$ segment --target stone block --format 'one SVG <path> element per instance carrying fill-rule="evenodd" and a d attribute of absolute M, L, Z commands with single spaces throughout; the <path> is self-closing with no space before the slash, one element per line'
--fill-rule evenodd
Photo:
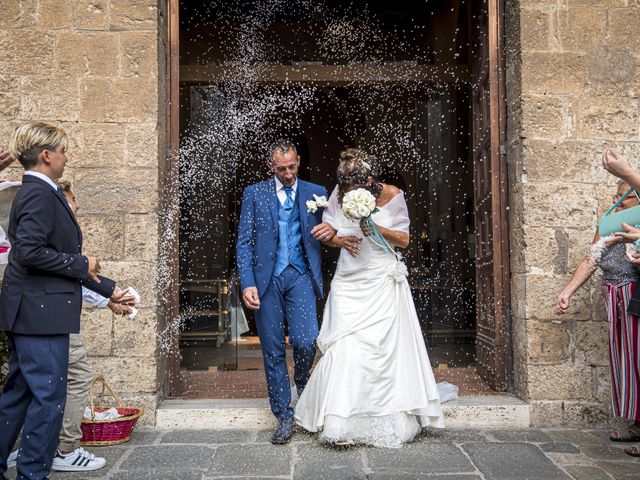
<path fill-rule="evenodd" d="M 622 140 L 637 139 L 640 132 L 640 100 L 624 98 L 611 98 L 592 97 L 580 99 L 578 113 L 578 130 L 580 137 L 585 138 L 612 140 Z"/>
<path fill-rule="evenodd" d="M 572 274 L 584 258 L 589 255 L 595 234 L 595 227 L 591 228 L 569 229 L 565 230 L 568 237 L 568 260 L 566 273 Z"/>
<path fill-rule="evenodd" d="M 592 185 L 571 183 L 532 183 L 523 185 L 523 214 L 524 225 L 531 227 L 583 228 L 592 226 L 595 212 L 594 190 Z"/>
<path fill-rule="evenodd" d="M 125 255 L 128 260 L 147 261 L 152 261 L 158 258 L 159 252 L 159 246 L 158 217 L 153 213 L 148 214 L 134 215 L 126 215 L 125 220 L 126 227 L 125 234 Z"/>
<path fill-rule="evenodd" d="M 292 450 L 286 446 L 278 451 L 278 456 L 273 456 L 273 447 L 269 445 L 225 445 L 218 448 L 208 473 L 209 476 L 222 477 L 236 476 L 240 477 L 265 476 L 291 476 Z"/>
<path fill-rule="evenodd" d="M 598 182 L 609 176 L 602 166 L 602 153 L 607 146 L 606 142 L 597 140 L 554 140 L 524 139 L 523 144 L 523 178 L 530 182 L 556 182 L 560 181 L 586 183 Z"/>
<path fill-rule="evenodd" d="M 118 74 L 119 68 L 119 38 L 117 33 L 103 32 L 67 32 L 60 32 L 56 35 L 55 58 L 55 67 L 59 73 L 72 76 L 81 77 L 89 75 L 94 76 L 114 76 Z"/>
<path fill-rule="evenodd" d="M 601 96 L 637 96 L 639 92 L 635 83 L 638 60 L 631 49 L 627 47 L 616 47 L 600 45 L 592 49 L 588 54 L 588 75 L 589 87 L 586 92 Z"/>
<path fill-rule="evenodd" d="M 116 392 L 123 404 L 129 407 L 142 409 L 144 411 L 137 424 L 138 427 L 154 427 L 155 425 L 156 412 L 158 401 L 158 396 L 154 393 L 145 394 L 125 393 Z M 134 445 L 147 443 L 145 441 L 133 439 L 129 443 Z"/>
<path fill-rule="evenodd" d="M 17 29 L 36 26 L 37 21 L 37 0 L 26 0 L 22 1 L 10 0 L 0 0 L 0 12 L 3 12 L 0 16 L 0 29 Z"/>
<path fill-rule="evenodd" d="M 158 26 L 158 21 L 157 2 L 154 0 L 111 0 L 110 13 L 110 28 L 113 30 L 157 30 Z"/>
<path fill-rule="evenodd" d="M 513 371 L 514 383 L 514 393 L 519 398 L 526 399 L 528 396 L 528 374 L 527 369 L 528 365 L 527 356 L 527 336 L 526 323 L 525 319 L 513 317 L 512 322 L 513 361 L 514 365 Z"/>
<path fill-rule="evenodd" d="M 150 32 L 123 32 L 121 35 L 121 72 L 123 76 L 138 76 L 156 78 L 158 70 L 158 53 L 157 49 L 158 35 L 156 31 Z"/>
<path fill-rule="evenodd" d="M 561 426 L 563 423 L 563 415 L 564 405 L 562 401 L 543 401 L 530 401 L 530 410 L 531 426 L 535 428 L 548 428 L 551 426 Z"/>
<path fill-rule="evenodd" d="M 522 52 L 522 89 L 528 93 L 545 94 L 581 94 L 587 86 L 587 58 L 585 54 L 552 52 Z"/>
<path fill-rule="evenodd" d="M 529 365 L 528 369 L 529 375 L 529 384 L 530 398 L 533 400 L 570 400 L 574 399 L 586 402 L 593 400 L 592 381 L 591 367 L 575 366 L 568 364 L 561 365 Z"/>
<path fill-rule="evenodd" d="M 176 443 L 185 444 L 235 444 L 252 443 L 252 432 L 248 430 L 230 429 L 226 430 L 170 430 L 163 435 L 160 444 L 172 444 Z M 273 432 L 269 431 L 269 438 Z"/>
<path fill-rule="evenodd" d="M 403 448 L 390 450 L 384 449 L 372 449 L 366 452 L 368 459 L 367 466 L 374 472 L 397 472 L 410 473 L 415 475 L 426 474 L 457 473 L 472 472 L 476 469 L 466 456 L 454 445 L 449 443 L 406 444 Z"/>
<path fill-rule="evenodd" d="M 555 323 L 529 320 L 527 324 L 528 363 L 537 365 L 548 364 L 559 364 L 569 359 L 570 355 L 570 331 L 571 327 L 569 322 Z"/>
<path fill-rule="evenodd" d="M 576 114 L 574 105 L 568 97 L 548 96 L 535 95 L 526 93 L 522 97 L 522 130 L 521 134 L 525 137 L 542 138 L 553 140 L 570 138 L 575 136 L 575 132 Z"/>
<path fill-rule="evenodd" d="M 134 319 L 119 315 L 114 315 L 113 340 L 113 354 L 117 356 L 142 357 L 154 357 L 157 350 L 157 316 L 152 310 L 140 309 L 137 315 Z"/>
<path fill-rule="evenodd" d="M 53 121 L 77 121 L 79 108 L 78 91 L 78 82 L 75 78 L 63 77 L 22 77 L 20 87 L 20 106 L 19 119 L 35 119 Z"/>
<path fill-rule="evenodd" d="M 82 170 L 77 172 L 75 182 L 75 192 L 82 203 L 82 207 L 85 214 L 115 214 L 120 212 L 133 213 L 148 213 L 154 210 L 158 204 L 157 175 L 156 171 L 121 169 L 100 169 Z"/>
<path fill-rule="evenodd" d="M 589 401 L 585 398 L 580 400 L 572 401 L 566 401 L 564 404 L 564 424 L 570 426 L 587 426 L 606 425 L 609 421 L 611 417 L 611 413 L 607 402 L 599 402 Z M 582 447 L 583 453 L 587 453 Z"/>
<path fill-rule="evenodd" d="M 522 51 L 542 51 L 555 50 L 559 49 L 557 16 L 555 4 L 550 6 L 533 7 L 529 8 L 523 7 L 520 12 L 520 40 Z"/>
<path fill-rule="evenodd" d="M 81 334 L 86 351 L 89 356 L 107 356 L 112 354 L 112 333 L 113 315 L 110 309 L 87 308 L 85 303 L 81 319 Z"/>
<path fill-rule="evenodd" d="M 156 471 L 160 472 L 172 469 L 190 471 L 204 470 L 210 466 L 214 455 L 217 452 L 212 448 L 207 446 L 183 445 L 173 445 L 171 446 L 145 446 L 134 449 L 121 464 L 119 469 L 125 471 L 131 470 L 152 471 Z"/>
<path fill-rule="evenodd" d="M 140 308 L 152 308 L 156 306 L 156 277 L 157 273 L 155 264 L 150 262 L 116 261 L 101 261 L 102 271 L 104 275 L 117 281 L 119 286 L 131 286 L 137 290 L 141 297 Z"/>
<path fill-rule="evenodd" d="M 535 445 L 520 443 L 475 443 L 471 444 L 465 444 L 461 447 L 466 451 L 473 462 L 486 478 L 501 480 L 509 480 L 519 478 L 525 478 L 529 480 L 570 480 L 570 477 L 559 468 Z"/>
<path fill-rule="evenodd" d="M 19 96 L 20 82 L 19 77 L 11 75 L 0 75 L 0 120 L 4 121 L 14 119 L 18 114 L 20 107 L 20 94 Z"/>
<path fill-rule="evenodd" d="M 640 25 L 640 8 L 633 8 L 613 9 L 608 12 L 608 18 L 609 32 L 607 42 L 613 46 L 626 47 L 632 48 L 636 54 L 640 53 L 640 36 L 638 33 L 638 25 Z"/>
<path fill-rule="evenodd" d="M 575 346 L 576 362 L 594 366 L 604 366 L 608 365 L 608 333 L 609 327 L 607 322 L 579 322 L 575 328 Z"/>
<path fill-rule="evenodd" d="M 82 229 L 84 239 L 83 246 L 83 251 L 88 254 L 96 256 L 101 262 L 105 260 L 118 260 L 123 258 L 124 254 L 124 234 L 125 230 L 124 219 L 123 215 L 93 215 L 89 216 L 79 215 L 78 219 Z M 82 198 L 76 195 L 79 205 L 82 205 Z M 82 212 L 81 206 L 78 213 Z"/>
<path fill-rule="evenodd" d="M 80 120 L 87 122 L 155 122 L 158 115 L 157 93 L 157 80 L 148 78 L 129 78 L 88 78 L 82 82 L 80 90 Z"/>
<path fill-rule="evenodd" d="M 577 6 L 559 10 L 559 24 L 560 40 L 563 51 L 583 52 L 587 52 L 595 46 L 604 42 L 606 33 L 606 10 L 601 8 L 581 7 Z"/>
<path fill-rule="evenodd" d="M 24 29 L 0 30 L 0 45 L 2 45 L 2 55 L 0 55 L 0 72 L 6 73 L 19 71 L 20 75 L 38 75 L 44 73 L 48 75 L 52 71 L 53 65 L 53 59 L 54 37 L 52 34 L 40 31 L 31 28 Z"/>
<path fill-rule="evenodd" d="M 125 163 L 130 167 L 157 168 L 159 164 L 159 154 L 160 148 L 158 145 L 158 132 L 156 123 L 144 123 L 140 124 L 131 124 L 127 125 L 125 137 L 126 143 Z"/>
<path fill-rule="evenodd" d="M 158 378 L 156 359 L 152 358 L 136 357 L 120 357 L 111 356 L 107 357 L 95 357 L 91 358 L 96 375 L 103 375 L 118 395 L 132 394 L 139 395 L 143 393 L 155 393 L 157 389 Z"/>
<path fill-rule="evenodd" d="M 538 274 L 551 274 L 555 273 L 566 274 L 567 254 L 567 246 L 566 235 L 562 229 L 545 227 L 524 227 L 522 230 L 523 234 L 522 239 L 522 248 L 526 272 Z"/>
<path fill-rule="evenodd" d="M 109 0 L 76 0 L 74 5 L 73 16 L 73 24 L 77 29 L 86 30 L 106 30 L 108 26 L 109 4 Z"/>
<path fill-rule="evenodd" d="M 611 398 L 611 377 L 609 364 L 605 366 L 599 366 L 594 368 L 594 380 L 596 392 L 595 398 L 599 402 L 610 404 Z"/>
<path fill-rule="evenodd" d="M 92 168 L 98 167 L 111 168 L 122 165 L 125 157 L 125 127 L 119 124 L 109 123 L 78 123 L 74 122 L 62 125 L 69 137 L 69 166 L 83 168 L 87 167 Z"/>
<path fill-rule="evenodd" d="M 39 29 L 44 30 L 57 30 L 70 28 L 72 24 L 73 0 L 40 0 L 38 9 Z"/>

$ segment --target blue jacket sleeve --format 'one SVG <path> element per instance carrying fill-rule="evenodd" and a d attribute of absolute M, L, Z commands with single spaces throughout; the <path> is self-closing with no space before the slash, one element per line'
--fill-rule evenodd
<path fill-rule="evenodd" d="M 17 217 L 15 235 L 12 241 L 12 247 L 16 260 L 23 266 L 61 275 L 76 278 L 83 276 L 88 272 L 88 259 L 80 254 L 70 254 L 57 251 L 49 246 L 47 240 L 54 228 L 56 219 L 54 203 L 37 194 L 31 194 L 23 199 L 21 207 L 14 212 Z"/>
<path fill-rule="evenodd" d="M 255 232 L 254 228 L 255 222 L 255 209 L 253 197 L 249 188 L 246 188 L 243 193 L 243 197 L 239 222 L 236 249 L 237 262 L 240 280 L 241 291 L 249 287 L 256 287 L 256 282 L 253 267 L 253 259 L 255 244 Z"/>

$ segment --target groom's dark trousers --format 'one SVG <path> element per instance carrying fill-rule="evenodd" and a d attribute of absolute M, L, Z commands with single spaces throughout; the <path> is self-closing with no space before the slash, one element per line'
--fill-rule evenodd
<path fill-rule="evenodd" d="M 17 463 L 18 480 L 42 480 L 48 477 L 57 444 L 66 399 L 69 339 L 67 334 L 80 332 L 81 287 L 85 286 L 109 298 L 112 294 L 116 284 L 102 276 L 99 284 L 87 278 L 88 259 L 81 254 L 82 236 L 79 226 L 64 197 L 43 179 L 25 174 L 23 184 L 13 202 L 8 231 L 9 240 L 12 246 L 0 293 L 0 329 L 6 332 L 10 355 L 9 373 L 0 396 L 0 477 L 7 470 L 6 460 L 22 428 L 23 432 Z"/>

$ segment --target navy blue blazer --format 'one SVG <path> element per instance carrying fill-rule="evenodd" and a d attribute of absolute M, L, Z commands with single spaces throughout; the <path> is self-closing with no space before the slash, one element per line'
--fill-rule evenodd
<path fill-rule="evenodd" d="M 256 286 L 260 297 L 265 293 L 274 269 L 278 238 L 278 211 L 279 201 L 277 197 L 275 179 L 271 179 L 248 186 L 244 191 L 237 239 L 236 250 L 241 289 Z M 323 279 L 321 267 L 321 243 L 312 236 L 310 232 L 318 224 L 322 222 L 322 210 L 318 209 L 315 213 L 309 213 L 306 204 L 307 200 L 314 200 L 313 194 L 327 198 L 327 190 L 322 186 L 298 179 L 298 188 L 296 199 L 299 205 L 304 246 L 316 295 L 322 298 L 323 286 Z"/>
<path fill-rule="evenodd" d="M 24 335 L 49 335 L 78 333 L 80 329 L 80 317 L 82 301 L 81 285 L 106 297 L 111 297 L 116 283 L 103 277 L 98 284 L 87 277 L 88 261 L 82 254 L 82 235 L 80 227 L 66 201 L 62 198 L 44 180 L 25 174 L 22 185 L 13 202 L 9 220 L 8 236 L 11 247 L 0 293 L 0 330 Z"/>

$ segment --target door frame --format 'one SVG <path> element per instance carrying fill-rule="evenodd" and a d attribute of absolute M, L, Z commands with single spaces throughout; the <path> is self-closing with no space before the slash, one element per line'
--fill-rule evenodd
<path fill-rule="evenodd" d="M 494 241 L 494 284 L 495 302 L 494 311 L 497 331 L 501 337 L 496 339 L 500 347 L 496 360 L 496 383 L 491 386 L 497 390 L 508 390 L 512 382 L 511 358 L 512 360 L 510 290 L 509 232 L 507 204 L 508 196 L 508 183 L 506 149 L 506 107 L 504 33 L 504 0 L 486 0 L 489 19 L 488 26 L 491 45 L 495 46 L 490 51 L 490 86 L 493 98 L 500 98 L 490 109 L 492 155 L 492 191 L 498 194 L 492 197 L 492 230 Z M 161 164 L 162 174 L 162 206 L 172 211 L 179 207 L 179 171 L 178 161 L 180 121 L 179 93 L 181 77 L 179 41 L 180 35 L 179 0 L 165 0 L 167 13 L 165 37 L 166 118 L 165 124 L 166 154 Z M 164 220 L 160 260 L 167 271 L 166 284 L 163 288 L 161 316 L 168 336 L 169 350 L 167 359 L 168 395 L 175 396 L 181 394 L 179 338 L 179 330 L 173 327 L 179 315 L 179 211 Z M 197 74 L 187 68 L 182 72 L 187 80 L 193 81 Z M 327 80 L 331 82 L 334 71 L 327 70 Z M 468 75 L 468 68 L 462 68 L 459 73 Z M 212 72 L 214 77 L 221 72 L 213 68 Z M 436 71 L 427 69 L 432 75 Z"/>

